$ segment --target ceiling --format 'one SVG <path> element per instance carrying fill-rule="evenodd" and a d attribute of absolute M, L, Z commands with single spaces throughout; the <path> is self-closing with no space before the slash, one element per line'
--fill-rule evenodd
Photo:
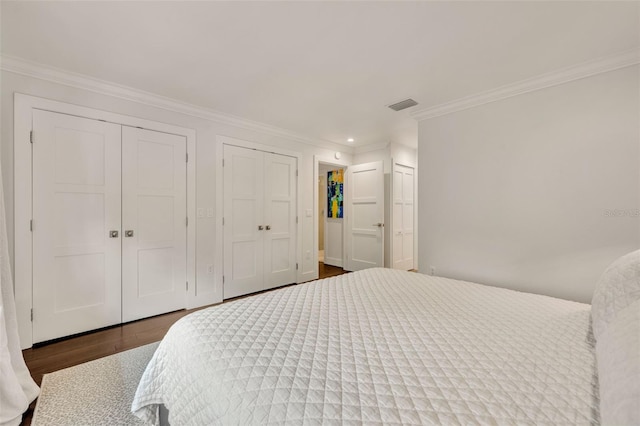
<path fill-rule="evenodd" d="M 1 53 L 116 83 L 221 112 L 283 128 L 311 138 L 356 146 L 394 142 L 417 146 L 417 122 L 408 116 L 411 111 L 436 105 L 592 59 L 639 47 L 639 3 L 633 2 L 217 2 L 1 2 Z M 410 97 L 420 105 L 398 113 L 385 106 Z M 345 142 L 350 136 L 356 139 L 352 144 Z"/>

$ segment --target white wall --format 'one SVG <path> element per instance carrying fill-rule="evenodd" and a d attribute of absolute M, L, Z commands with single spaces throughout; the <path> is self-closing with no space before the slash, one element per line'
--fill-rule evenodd
<path fill-rule="evenodd" d="M 393 161 L 394 162 L 402 164 L 406 166 L 417 168 L 418 159 L 417 154 L 417 150 L 403 145 L 394 143 L 390 145 L 390 155 Z"/>
<path fill-rule="evenodd" d="M 379 161 L 383 161 L 384 173 L 386 174 L 390 173 L 391 161 L 391 157 L 390 144 L 386 144 L 385 146 L 374 149 L 366 149 L 366 147 L 356 149 L 353 157 L 354 161 L 354 164 L 361 164 Z"/>
<path fill-rule="evenodd" d="M 418 161 L 416 149 L 397 143 L 390 143 L 382 147 L 378 147 L 375 149 L 367 149 L 366 147 L 356 148 L 355 152 L 353 156 L 354 164 L 359 164 L 377 161 L 383 161 L 384 169 L 385 174 L 391 172 L 391 161 L 397 162 L 412 167 L 417 167 L 417 161 Z"/>
<path fill-rule="evenodd" d="M 313 186 L 317 184 L 317 177 L 313 175 L 314 155 L 330 157 L 337 151 L 341 151 L 346 162 L 352 159 L 345 146 L 328 144 L 322 148 L 314 145 L 304 144 L 292 139 L 195 117 L 122 99 L 9 72 L 4 71 L 0 74 L 1 104 L 1 115 L 0 151 L 6 203 L 10 251 L 13 260 L 13 96 L 16 92 L 107 111 L 128 115 L 194 129 L 197 133 L 197 208 L 215 208 L 215 188 L 216 166 L 219 162 L 216 158 L 216 136 L 223 135 L 302 153 L 302 164 L 299 165 L 302 210 L 310 212 L 313 208 Z M 223 265 L 216 263 L 216 245 L 215 218 L 197 218 L 197 283 L 201 291 L 212 291 L 219 295 L 218 301 L 222 301 L 222 283 L 215 279 L 217 273 L 207 274 L 207 265 L 213 264 L 217 272 Z M 312 257 L 314 236 L 313 216 L 302 214 L 302 224 L 303 256 L 301 266 L 305 280 L 313 279 L 316 269 L 316 259 Z"/>
<path fill-rule="evenodd" d="M 585 302 L 589 302 L 596 282 L 607 265 L 619 256 L 640 247 L 640 218 L 636 213 L 640 206 L 639 68 L 633 66 L 423 121 L 419 126 L 419 263 L 421 272 L 427 272 L 431 265 L 436 266 L 436 275 L 468 280 Z M 609 217 L 607 211 L 616 209 L 624 210 L 621 216 Z"/>

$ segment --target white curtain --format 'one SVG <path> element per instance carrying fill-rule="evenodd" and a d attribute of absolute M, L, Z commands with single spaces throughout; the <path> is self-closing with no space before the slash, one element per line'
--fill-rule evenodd
<path fill-rule="evenodd" d="M 0 426 L 11 425 L 19 425 L 23 413 L 27 410 L 29 405 L 39 395 L 39 388 L 33 380 L 25 364 L 20 347 L 17 322 L 12 278 L 8 250 L 5 209 L 1 173 L 0 174 Z"/>

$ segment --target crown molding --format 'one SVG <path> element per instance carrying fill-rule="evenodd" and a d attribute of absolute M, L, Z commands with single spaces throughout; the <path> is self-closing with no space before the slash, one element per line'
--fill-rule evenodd
<path fill-rule="evenodd" d="M 609 56 L 600 58 L 523 80 L 473 95 L 413 112 L 409 115 L 419 121 L 425 120 L 449 114 L 534 91 L 563 84 L 584 78 L 634 65 L 640 64 L 640 49 L 632 49 Z"/>
<path fill-rule="evenodd" d="M 385 142 L 384 143 L 372 144 L 357 146 L 356 145 L 353 149 L 353 153 L 356 154 L 360 154 L 378 150 L 384 149 L 389 147 L 391 143 Z"/>
<path fill-rule="evenodd" d="M 223 124 L 263 133 L 322 148 L 342 150 L 351 153 L 354 148 L 335 142 L 310 138 L 304 135 L 285 129 L 210 109 L 130 87 L 53 67 L 11 56 L 0 54 L 0 69 L 5 71 L 96 93 L 126 100 L 166 110 Z"/>

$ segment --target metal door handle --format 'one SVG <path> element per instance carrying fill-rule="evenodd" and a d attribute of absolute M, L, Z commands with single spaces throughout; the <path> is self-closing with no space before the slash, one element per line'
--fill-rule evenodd
<path fill-rule="evenodd" d="M 271 230 L 271 226 L 269 225 L 267 225 L 266 228 L 266 230 Z"/>
<path fill-rule="evenodd" d="M 109 237 L 112 238 L 118 238 L 119 233 L 120 232 L 116 230 L 113 230 L 109 231 Z"/>
<path fill-rule="evenodd" d="M 125 233 L 125 237 L 133 237 L 134 235 L 134 231 L 132 230 L 126 230 Z"/>
<path fill-rule="evenodd" d="M 384 227 L 384 223 L 377 223 L 375 224 L 374 224 L 371 226 Z"/>
<path fill-rule="evenodd" d="M 260 231 L 264 229 L 265 228 L 261 225 L 259 225 L 258 227 L 258 231 L 259 229 Z"/>

